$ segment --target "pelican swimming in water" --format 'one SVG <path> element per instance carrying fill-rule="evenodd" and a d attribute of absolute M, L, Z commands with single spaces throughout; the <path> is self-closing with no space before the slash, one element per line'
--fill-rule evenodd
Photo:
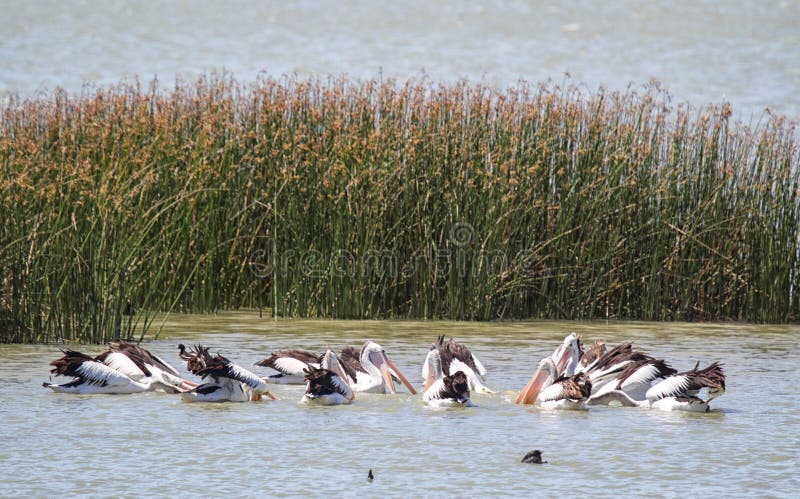
<path fill-rule="evenodd" d="M 470 390 L 479 393 L 490 394 L 494 392 L 484 385 L 486 373 L 484 366 L 470 350 L 467 346 L 457 343 L 452 337 L 446 343 L 444 336 L 440 336 L 432 345 L 423 364 L 421 373 L 425 384 L 423 389 L 427 390 L 433 381 L 450 374 L 460 371 L 467 377 Z M 430 357 L 434 355 L 438 356 L 440 368 L 438 376 L 430 376 L 429 368 L 434 362 Z"/>
<path fill-rule="evenodd" d="M 305 350 L 291 349 L 274 352 L 268 357 L 256 363 L 255 365 L 274 369 L 277 373 L 264 378 L 266 382 L 277 384 L 305 384 L 306 369 L 310 366 L 320 368 L 320 356 Z"/>
<path fill-rule="evenodd" d="M 66 384 L 57 384 L 44 382 L 43 386 L 59 393 L 92 394 L 128 394 L 149 391 L 159 388 L 169 391 L 175 387 L 153 377 L 143 378 L 139 381 L 134 380 L 123 373 L 83 353 L 71 350 L 65 350 L 62 357 L 50 363 L 54 367 L 51 371 L 54 375 L 71 376 L 75 378 Z"/>
<path fill-rule="evenodd" d="M 197 384 L 183 379 L 174 367 L 156 355 L 134 343 L 122 340 L 109 343 L 106 351 L 98 355 L 94 359 L 124 374 L 135 381 L 146 382 L 151 379 L 160 381 L 160 384 L 152 384 L 157 389 L 174 393 L 192 389 Z"/>
<path fill-rule="evenodd" d="M 710 412 L 710 401 L 724 394 L 726 388 L 725 381 L 725 375 L 721 364 L 715 362 L 704 369 L 699 369 L 699 361 L 693 369 L 686 372 L 674 374 L 656 383 L 646 391 L 644 400 L 635 400 L 623 390 L 608 390 L 599 397 L 598 403 L 607 403 L 611 401 L 616 401 L 626 406 L 652 408 L 667 411 Z M 704 394 L 705 398 L 700 397 Z"/>
<path fill-rule="evenodd" d="M 535 404 L 541 390 L 553 383 L 562 376 L 572 376 L 577 369 L 582 351 L 578 334 L 572 333 L 567 335 L 559 346 L 550 357 L 540 361 L 537 370 L 515 400 L 516 404 Z M 552 363 L 546 363 L 547 359 Z"/>
<path fill-rule="evenodd" d="M 354 393 L 348 382 L 344 378 L 344 370 L 333 350 L 328 349 L 321 359 L 320 367 L 308 366 L 306 370 L 306 390 L 300 402 L 305 403 L 311 403 L 323 405 L 331 405 L 350 404 L 355 397 Z"/>
<path fill-rule="evenodd" d="M 440 350 L 432 349 L 426 358 L 424 371 L 427 377 L 425 383 L 426 388 L 423 394 L 423 400 L 431 407 L 468 407 L 473 405 L 470 399 L 469 381 L 467 375 L 461 371 L 456 371 L 449 375 L 444 375 Z"/>
<path fill-rule="evenodd" d="M 276 398 L 269 392 L 269 385 L 255 374 L 233 363 L 223 356 L 218 354 L 212 358 L 208 353 L 208 349 L 198 345 L 193 352 L 187 352 L 182 348 L 181 357 L 187 359 L 187 367 L 195 374 L 201 377 L 204 382 L 191 390 L 181 394 L 182 400 L 189 402 L 236 402 L 259 401 L 264 395 L 273 400 Z"/>
<path fill-rule="evenodd" d="M 360 350 L 357 359 L 354 354 L 357 350 L 352 347 L 345 347 L 340 358 L 345 374 L 346 380 L 355 392 L 379 393 L 383 394 L 388 392 L 392 394 L 396 393 L 393 377 L 393 373 L 404 384 L 411 394 L 416 394 L 416 391 L 401 372 L 388 358 L 382 346 L 372 341 L 367 341 Z"/>

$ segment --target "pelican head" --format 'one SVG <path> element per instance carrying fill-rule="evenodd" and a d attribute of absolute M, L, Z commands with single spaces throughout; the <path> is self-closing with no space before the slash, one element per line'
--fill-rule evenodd
<path fill-rule="evenodd" d="M 581 350 L 580 337 L 574 332 L 566 336 L 560 346 L 556 349 L 551 357 L 556 364 L 558 375 L 562 375 L 571 376 L 574 372 L 578 364 L 581 354 Z"/>
<path fill-rule="evenodd" d="M 365 370 L 372 376 L 376 376 L 382 379 L 391 394 L 395 394 L 396 392 L 392 375 L 393 372 L 407 388 L 411 394 L 416 394 L 415 389 L 401 372 L 388 358 L 382 346 L 372 341 L 367 341 L 362 348 L 360 355 L 360 361 Z"/>
<path fill-rule="evenodd" d="M 343 380 L 349 379 L 346 375 L 343 367 L 337 356 L 333 350 L 329 346 L 326 351 L 322 356 L 320 363 L 320 367 L 328 370 L 334 373 L 338 376 Z"/>

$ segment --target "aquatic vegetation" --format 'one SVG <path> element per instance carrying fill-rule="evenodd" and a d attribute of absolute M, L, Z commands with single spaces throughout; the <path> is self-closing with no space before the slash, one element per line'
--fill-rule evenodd
<path fill-rule="evenodd" d="M 164 90 L 157 82 L 88 89 L 78 96 L 59 91 L 26 99 L 10 98 L 1 112 L 0 147 L 0 342 L 106 339 L 148 334 L 156 312 L 268 308 L 276 315 L 351 318 L 419 317 L 481 320 L 517 318 L 792 321 L 800 320 L 800 166 L 795 124 L 768 114 L 752 126 L 731 123 L 731 110 L 725 105 L 698 109 L 672 104 L 669 95 L 653 84 L 640 90 L 590 92 L 567 85 L 522 83 L 505 91 L 467 82 L 439 85 L 426 81 L 270 78 L 247 84 L 225 75 L 211 75 Z"/>

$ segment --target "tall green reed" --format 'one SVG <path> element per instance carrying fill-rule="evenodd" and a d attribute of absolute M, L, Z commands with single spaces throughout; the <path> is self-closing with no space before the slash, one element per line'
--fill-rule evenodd
<path fill-rule="evenodd" d="M 0 341 L 102 340 L 151 333 L 156 312 L 270 307 L 273 315 L 348 318 L 418 317 L 481 320 L 508 318 L 795 321 L 800 320 L 800 171 L 795 124 L 769 114 L 753 127 L 732 122 L 728 105 L 697 109 L 673 103 L 659 87 L 590 93 L 565 84 L 520 85 L 501 91 L 483 85 L 336 79 L 263 78 L 249 85 L 225 75 L 210 75 L 163 90 L 158 82 L 89 89 L 77 96 L 60 91 L 33 99 L 12 98 L 3 111 L 0 132 Z"/>

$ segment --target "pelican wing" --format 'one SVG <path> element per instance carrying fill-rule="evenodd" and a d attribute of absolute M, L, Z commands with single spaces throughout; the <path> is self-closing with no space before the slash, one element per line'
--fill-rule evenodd
<path fill-rule="evenodd" d="M 424 362 L 422 371 L 424 378 L 424 383 L 423 387 L 425 391 L 429 390 L 437 381 L 444 377 L 444 374 L 442 368 L 442 363 L 439 350 L 437 349 L 430 349 Z"/>
<path fill-rule="evenodd" d="M 656 360 L 654 361 L 642 361 L 630 364 L 621 372 L 618 378 L 619 380 L 614 386 L 618 389 L 625 392 L 636 400 L 643 400 L 646 396 L 646 392 L 652 387 L 654 382 L 676 374 L 676 370 L 670 367 L 662 360 Z"/>
<path fill-rule="evenodd" d="M 180 378 L 180 374 L 176 368 L 157 355 L 151 352 L 147 352 L 149 353 L 154 365 L 160 369 L 169 373 Z"/>
<path fill-rule="evenodd" d="M 295 349 L 290 349 L 288 350 L 282 350 L 274 352 L 268 357 L 265 359 L 256 363 L 256 365 L 267 367 L 269 367 L 273 359 L 286 357 L 296 359 L 307 364 L 314 363 L 318 363 L 320 357 L 319 355 L 305 350 Z"/>
<path fill-rule="evenodd" d="M 459 369 L 451 366 L 452 362 L 456 360 L 469 367 L 473 372 L 485 376 L 485 369 L 476 358 L 466 345 L 458 343 L 452 337 L 446 344 L 441 336 L 437 342 L 437 348 L 440 352 L 443 370 L 445 374 L 451 375 Z"/>
<path fill-rule="evenodd" d="M 582 370 L 586 371 L 601 357 L 606 353 L 606 346 L 604 342 L 596 340 L 592 346 L 581 356 L 580 363 L 583 367 Z"/>
<path fill-rule="evenodd" d="M 423 400 L 427 402 L 431 400 L 438 400 L 443 398 L 446 391 L 446 388 L 444 384 L 444 380 L 440 378 L 432 383 L 425 391 L 423 395 Z"/>
<path fill-rule="evenodd" d="M 267 384 L 259 377 L 255 374 L 248 370 L 229 361 L 226 365 L 226 372 L 223 376 L 236 380 L 249 386 L 256 392 L 264 391 L 268 390 Z"/>
<path fill-rule="evenodd" d="M 603 366 L 596 366 L 595 369 L 588 373 L 591 380 L 594 382 L 616 378 L 622 374 L 625 370 L 627 368 L 636 362 L 636 361 L 628 359 L 619 359 L 617 362 Z"/>
<path fill-rule="evenodd" d="M 433 383 L 423 394 L 423 401 L 427 402 L 440 401 L 453 397 L 453 395 L 447 386 L 444 378 L 440 378 Z"/>
<path fill-rule="evenodd" d="M 453 373 L 460 371 L 464 373 L 468 381 L 471 390 L 483 393 L 493 393 L 493 391 L 484 386 L 482 382 L 482 378 L 468 365 L 457 359 L 453 359 L 451 363 L 450 368 Z"/>
<path fill-rule="evenodd" d="M 702 370 L 698 370 L 699 363 L 691 370 L 684 373 L 680 373 L 669 377 L 652 387 L 646 394 L 648 399 L 652 401 L 668 397 L 693 397 L 701 390 L 705 388 L 716 391 L 714 396 L 718 396 L 725 391 L 725 376 L 720 363 L 714 362 L 708 367 Z"/>
<path fill-rule="evenodd" d="M 552 401 L 561 400 L 565 398 L 564 388 L 562 383 L 555 383 L 541 390 L 537 398 L 538 401 L 543 402 L 547 402 Z"/>
<path fill-rule="evenodd" d="M 96 357 L 96 360 L 134 380 L 139 380 L 152 374 L 150 370 L 143 364 L 138 363 L 123 353 L 118 351 L 106 351 Z"/>
<path fill-rule="evenodd" d="M 472 358 L 475 366 L 477 369 L 477 374 L 481 376 L 481 378 L 486 378 L 486 370 L 482 363 L 479 360 L 474 354 L 472 354 Z"/>
<path fill-rule="evenodd" d="M 551 385 L 541 391 L 538 398 L 540 402 L 545 402 L 561 400 L 585 400 L 590 396 L 592 386 L 584 374 L 578 374 L 568 377 L 562 377 L 558 379 Z"/>
<path fill-rule="evenodd" d="M 94 361 L 81 362 L 70 374 L 88 383 L 103 386 L 127 386 L 132 380 L 128 376 L 111 368 L 100 362 Z"/>
<path fill-rule="evenodd" d="M 361 350 L 351 346 L 346 346 L 341 349 L 339 357 L 340 361 L 345 365 L 350 367 L 348 368 L 353 371 L 352 377 L 356 377 L 355 372 L 362 372 L 366 373 L 366 371 L 360 362 Z"/>
<path fill-rule="evenodd" d="M 152 367 L 158 370 L 166 372 L 178 377 L 180 376 L 179 372 L 171 365 L 159 357 L 148 350 L 135 343 L 122 340 L 115 342 L 108 343 L 108 351 L 98 356 L 97 360 L 102 360 L 99 358 L 109 352 L 118 352 L 123 354 L 130 358 L 136 365 L 140 367 L 145 374 L 149 377 L 148 367 Z"/>
<path fill-rule="evenodd" d="M 331 383 L 336 391 L 349 400 L 353 400 L 354 396 L 350 385 L 339 376 L 334 373 L 333 374 L 330 379 Z"/>
<path fill-rule="evenodd" d="M 646 393 L 646 398 L 652 402 L 653 401 L 668 397 L 677 397 L 686 396 L 692 384 L 689 376 L 685 373 L 675 375 L 665 379 L 651 388 Z"/>
<path fill-rule="evenodd" d="M 303 350 L 284 350 L 282 351 L 274 352 L 268 357 L 256 363 L 257 366 L 268 367 L 273 369 L 285 375 L 304 377 L 304 369 L 307 369 L 309 365 L 319 366 L 319 356 Z"/>
<path fill-rule="evenodd" d="M 304 376 L 304 369 L 309 368 L 309 363 L 294 357 L 280 357 L 273 355 L 273 356 L 257 364 L 258 365 L 271 368 L 285 375 L 300 376 Z M 319 365 L 315 363 L 314 366 Z"/>

